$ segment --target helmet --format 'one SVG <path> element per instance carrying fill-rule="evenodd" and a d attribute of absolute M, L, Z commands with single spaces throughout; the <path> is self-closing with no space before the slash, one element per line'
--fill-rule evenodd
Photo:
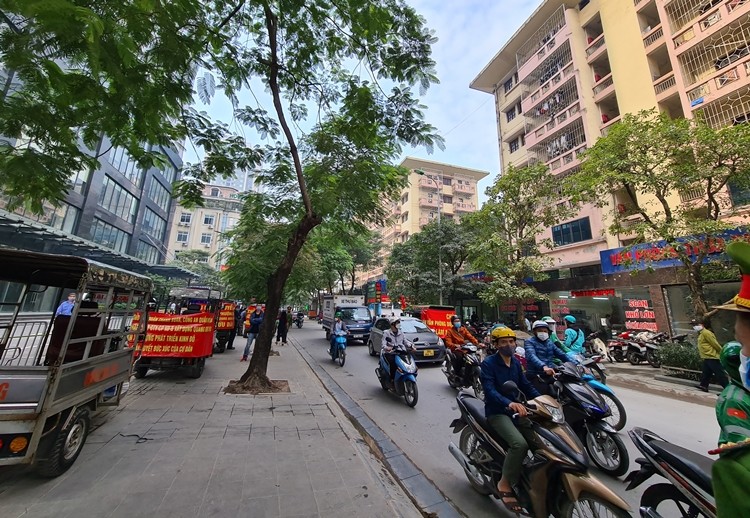
<path fill-rule="evenodd" d="M 512 338 L 516 338 L 515 332 L 511 329 L 507 327 L 498 327 L 492 330 L 491 335 L 492 339 L 495 340 L 508 337 Z"/>
<path fill-rule="evenodd" d="M 576 319 L 575 317 L 571 315 L 568 315 L 564 317 L 564 320 L 569 323 L 576 323 Z"/>
<path fill-rule="evenodd" d="M 341 318 L 342 317 L 342 313 L 339 311 L 338 310 L 335 314 L 336 319 L 337 318 Z"/>
<path fill-rule="evenodd" d="M 393 326 L 401 321 L 400 317 L 390 317 L 389 320 L 390 325 Z"/>
<path fill-rule="evenodd" d="M 450 320 L 451 322 L 451 323 L 456 320 L 462 321 L 461 320 L 461 318 L 457 315 L 452 315 Z"/>
<path fill-rule="evenodd" d="M 549 330 L 549 323 L 546 322 L 541 320 L 536 320 L 532 325 L 532 331 L 533 331 L 539 328 L 544 328 L 548 330 Z"/>
<path fill-rule="evenodd" d="M 555 324 L 556 322 L 556 320 L 549 316 L 545 316 L 541 318 L 541 320 L 550 324 Z"/>
<path fill-rule="evenodd" d="M 735 341 L 731 341 L 724 346 L 720 354 L 720 361 L 723 368 L 732 382 L 742 387 L 742 379 L 739 371 L 740 363 L 740 358 L 741 344 Z"/>

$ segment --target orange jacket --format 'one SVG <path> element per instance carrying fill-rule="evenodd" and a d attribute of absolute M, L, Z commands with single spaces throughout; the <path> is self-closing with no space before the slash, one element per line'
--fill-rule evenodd
<path fill-rule="evenodd" d="M 462 325 L 458 330 L 452 326 L 447 332 L 443 339 L 447 348 L 454 350 L 459 349 L 468 341 L 475 345 L 479 344 L 478 340 Z"/>

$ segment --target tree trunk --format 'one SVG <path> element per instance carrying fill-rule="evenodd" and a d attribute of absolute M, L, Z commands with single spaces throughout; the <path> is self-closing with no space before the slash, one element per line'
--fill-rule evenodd
<path fill-rule="evenodd" d="M 705 298 L 702 276 L 702 254 L 694 262 L 689 260 L 684 263 L 688 272 L 688 277 L 687 281 L 693 301 L 693 306 L 696 314 L 696 318 L 700 319 L 706 314 L 708 310 Z"/>
<path fill-rule="evenodd" d="M 524 312 L 525 307 L 523 299 L 516 299 L 516 321 L 522 331 L 527 331 L 525 323 L 525 310 Z"/>
<path fill-rule="evenodd" d="M 256 340 L 252 356 L 247 370 L 238 381 L 247 388 L 256 387 L 272 387 L 267 375 L 268 359 L 270 355 L 274 329 L 273 323 L 281 307 L 284 286 L 291 272 L 296 259 L 312 229 L 321 223 L 321 218 L 316 215 L 311 216 L 305 215 L 297 226 L 293 235 L 289 240 L 286 254 L 277 268 L 268 278 L 268 297 L 266 304 L 264 323 Z"/>
<path fill-rule="evenodd" d="M 351 276 L 351 281 L 349 293 L 350 295 L 353 294 L 355 288 L 356 276 L 356 267 L 352 269 Z"/>

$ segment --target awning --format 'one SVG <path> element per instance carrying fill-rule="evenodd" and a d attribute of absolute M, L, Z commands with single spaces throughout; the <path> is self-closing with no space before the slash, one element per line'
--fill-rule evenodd
<path fill-rule="evenodd" d="M 182 278 L 199 277 L 194 272 L 180 267 L 157 264 L 152 264 L 135 257 L 115 251 L 97 243 L 33 221 L 27 218 L 0 209 L 0 246 L 4 247 L 30 251 L 82 257 L 132 272 L 142 274 L 154 274 L 172 278 Z"/>

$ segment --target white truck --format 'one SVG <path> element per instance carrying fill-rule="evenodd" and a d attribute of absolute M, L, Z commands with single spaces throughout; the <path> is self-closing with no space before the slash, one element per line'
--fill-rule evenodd
<path fill-rule="evenodd" d="M 348 341 L 359 340 L 366 344 L 373 324 L 373 315 L 366 305 L 363 295 L 324 295 L 323 299 L 322 320 L 322 326 L 326 333 L 326 339 L 330 341 L 331 333 L 331 328 L 333 324 L 336 312 L 340 312 L 341 316 L 349 331 Z"/>

